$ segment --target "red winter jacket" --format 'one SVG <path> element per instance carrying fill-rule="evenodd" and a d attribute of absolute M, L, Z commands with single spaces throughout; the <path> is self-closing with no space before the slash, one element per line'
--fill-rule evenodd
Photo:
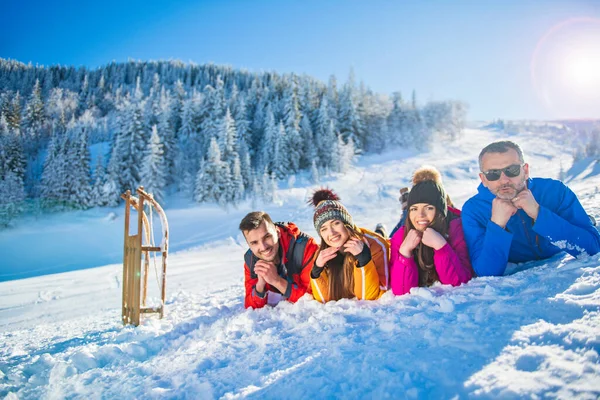
<path fill-rule="evenodd" d="M 254 289 L 259 279 L 254 272 L 254 266 L 259 259 L 249 249 L 244 256 L 245 284 L 245 308 L 261 308 L 268 304 L 270 295 L 273 301 L 277 296 L 294 303 L 307 292 L 311 293 L 310 284 L 310 272 L 318 247 L 313 238 L 301 232 L 294 223 L 275 223 L 278 232 L 279 244 L 279 251 L 282 261 L 278 268 L 280 275 L 288 280 L 289 284 L 286 293 L 280 293 L 278 289 L 266 283 L 264 297 L 259 296 Z"/>

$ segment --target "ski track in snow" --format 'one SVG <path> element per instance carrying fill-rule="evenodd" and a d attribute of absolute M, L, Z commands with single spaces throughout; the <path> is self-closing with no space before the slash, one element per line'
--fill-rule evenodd
<path fill-rule="evenodd" d="M 457 288 L 439 285 L 414 289 L 410 295 L 396 297 L 387 292 L 378 302 L 344 300 L 323 305 L 306 296 L 296 304 L 283 303 L 276 307 L 253 310 L 243 309 L 243 237 L 236 231 L 239 220 L 251 206 L 228 214 L 213 210 L 176 210 L 169 219 L 171 229 L 191 234 L 179 247 L 196 246 L 170 255 L 167 286 L 168 299 L 165 318 L 145 317 L 140 328 L 124 327 L 120 324 L 121 264 L 0 283 L 0 397 L 9 399 L 108 398 L 352 398 L 598 398 L 600 394 L 600 255 L 575 259 L 568 255 L 511 267 L 512 275 L 477 279 Z M 364 157 L 345 175 L 327 179 L 325 183 L 336 190 L 358 224 L 372 229 L 379 220 L 392 228 L 399 214 L 398 189 L 408 184 L 412 170 L 428 162 L 443 170 L 445 188 L 459 206 L 477 190 L 477 155 L 482 146 L 496 138 L 498 134 L 470 129 L 458 143 L 444 144 L 430 153 L 410 155 L 405 151 Z M 310 188 L 300 187 L 279 191 L 279 204 L 267 208 L 277 220 L 292 220 L 312 235 L 312 210 L 303 205 Z M 557 177 L 560 146 L 523 134 L 515 138 L 526 149 L 545 150 L 529 159 L 534 175 Z M 597 177 L 570 182 L 587 210 L 598 215 Z M 154 277 L 150 276 L 150 296 L 156 298 Z"/>

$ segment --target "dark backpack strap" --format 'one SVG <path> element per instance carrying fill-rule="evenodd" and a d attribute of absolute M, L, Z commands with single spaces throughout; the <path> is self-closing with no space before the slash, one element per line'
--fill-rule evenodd
<path fill-rule="evenodd" d="M 310 260 L 303 264 L 303 260 L 305 251 L 309 238 L 309 236 L 301 232 L 298 236 L 291 241 L 288 250 L 287 254 L 288 264 L 292 265 L 288 269 L 288 275 L 290 275 L 290 270 L 293 270 L 293 273 L 297 274 L 301 274 L 303 270 L 310 261 Z"/>
<path fill-rule="evenodd" d="M 244 260 L 246 264 L 250 270 L 250 274 L 252 279 L 256 279 L 258 276 L 255 274 L 254 269 L 257 259 L 254 255 L 250 249 L 245 253 L 244 258 Z"/>

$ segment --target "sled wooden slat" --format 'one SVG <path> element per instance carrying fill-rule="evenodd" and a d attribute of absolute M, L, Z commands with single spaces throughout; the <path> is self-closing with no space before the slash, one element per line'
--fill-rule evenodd
<path fill-rule="evenodd" d="M 138 198 L 132 196 L 129 190 L 121 196 L 125 201 L 125 228 L 124 237 L 122 319 L 123 324 L 140 325 L 140 314 L 158 313 L 161 319 L 164 314 L 164 308 L 166 293 L 166 270 L 168 250 L 168 224 L 165 213 L 151 195 L 147 193 L 141 187 L 137 189 Z M 159 280 L 161 301 L 159 306 L 151 307 L 146 307 L 148 278 L 150 271 L 150 252 L 162 252 L 162 263 L 161 276 Z M 151 219 L 149 220 L 144 210 L 145 202 L 159 214 L 162 227 L 163 239 L 160 246 L 152 245 L 152 233 Z M 135 235 L 130 235 L 129 231 L 131 227 L 131 207 L 137 212 L 137 231 Z M 142 256 L 144 260 L 144 265 L 142 270 Z M 155 269 L 157 263 L 155 258 Z"/>
<path fill-rule="evenodd" d="M 141 314 L 150 313 L 161 313 L 162 309 L 162 306 L 158 307 L 142 308 L 141 307 L 140 312 Z"/>
<path fill-rule="evenodd" d="M 142 247 L 142 251 L 148 251 L 157 252 L 161 252 L 162 250 L 162 248 L 161 247 L 143 246 Z"/>
<path fill-rule="evenodd" d="M 122 320 L 123 324 L 128 324 L 127 317 L 127 303 L 129 292 L 128 293 L 129 284 L 129 278 L 128 273 L 129 269 L 128 262 L 128 244 L 129 230 L 130 208 L 129 203 L 130 191 L 127 191 L 124 195 L 126 200 L 125 217 L 124 240 L 124 248 L 123 271 L 122 294 Z"/>

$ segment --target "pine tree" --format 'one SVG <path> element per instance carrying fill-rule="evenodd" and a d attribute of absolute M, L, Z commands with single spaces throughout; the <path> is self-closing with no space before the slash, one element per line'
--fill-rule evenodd
<path fill-rule="evenodd" d="M 319 112 L 317 120 L 317 125 L 315 135 L 315 139 L 318 151 L 317 156 L 321 167 L 330 168 L 336 164 L 332 160 L 332 154 L 336 153 L 337 139 L 337 134 L 336 136 L 334 121 L 328 118 L 327 110 L 328 108 L 326 98 L 324 98 L 319 109 Z"/>
<path fill-rule="evenodd" d="M 247 145 L 243 142 L 239 142 L 239 155 L 241 172 L 243 181 L 244 187 L 248 189 L 252 188 L 253 178 L 251 163 L 250 154 Z"/>
<path fill-rule="evenodd" d="M 219 146 L 222 152 L 222 160 L 229 165 L 232 165 L 234 158 L 238 156 L 238 151 L 237 146 L 238 142 L 236 126 L 229 109 L 227 109 L 219 127 L 217 138 Z"/>
<path fill-rule="evenodd" d="M 342 92 L 339 101 L 340 103 L 339 112 L 338 131 L 346 143 L 351 139 L 360 148 L 362 144 L 362 139 L 364 136 L 364 128 L 359 113 L 358 114 L 355 98 L 355 93 L 353 72 L 351 71 L 349 79 Z"/>
<path fill-rule="evenodd" d="M 279 133 L 270 104 L 267 108 L 264 134 L 264 138 L 260 148 L 261 152 L 260 157 L 260 165 L 267 169 L 270 173 L 274 167 L 274 162 L 273 158 L 275 153 L 277 137 Z"/>
<path fill-rule="evenodd" d="M 242 175 L 240 161 L 238 156 L 236 155 L 233 161 L 231 172 L 232 177 L 231 180 L 230 197 L 229 201 L 235 204 L 239 203 L 244 197 L 245 188 Z"/>
<path fill-rule="evenodd" d="M 288 163 L 288 157 L 291 150 L 287 147 L 288 141 L 284 125 L 281 120 L 278 125 L 278 132 L 275 141 L 275 146 L 272 158 L 272 171 L 278 179 L 283 179 L 287 177 L 290 173 L 290 167 Z"/>
<path fill-rule="evenodd" d="M 287 169 L 286 174 L 295 173 L 300 170 L 302 143 L 299 130 L 300 115 L 296 91 L 296 86 L 294 80 L 291 85 L 286 91 L 283 100 L 283 121 L 285 128 L 285 134 L 286 138 L 285 147 L 287 163 Z"/>
<path fill-rule="evenodd" d="M 3 148 L 4 158 L 4 171 L 14 173 L 20 180 L 24 180 L 25 176 L 26 162 L 21 138 L 16 131 L 13 130 L 4 134 Z M 2 128 L 3 131 L 6 128 Z"/>
<path fill-rule="evenodd" d="M 255 167 L 261 169 L 264 165 L 263 155 L 264 153 L 264 147 L 265 129 L 267 122 L 269 112 L 274 113 L 268 100 L 268 91 L 265 92 L 258 103 L 255 110 L 251 124 L 251 132 L 249 144 L 250 155 L 253 157 Z M 273 121 L 274 123 L 274 117 L 272 114 Z"/>
<path fill-rule="evenodd" d="M 133 106 L 131 123 L 129 126 L 130 130 L 128 134 L 131 146 L 131 150 L 129 156 L 129 167 L 131 172 L 132 181 L 128 182 L 129 187 L 136 189 L 141 179 L 141 168 L 142 162 L 147 146 L 147 129 L 144 118 L 144 111 L 145 103 L 141 97 L 141 89 L 138 89 L 135 98 L 135 102 L 131 105 Z"/>
<path fill-rule="evenodd" d="M 14 131 L 21 131 L 21 100 L 20 93 L 17 91 L 12 100 L 8 108 L 4 113 L 6 117 L 9 128 Z"/>
<path fill-rule="evenodd" d="M 340 134 L 338 137 L 338 147 L 339 161 L 338 172 L 345 172 L 349 169 L 352 164 L 354 160 L 355 154 L 355 147 L 352 138 L 349 138 L 347 143 L 345 143 Z"/>
<path fill-rule="evenodd" d="M 160 203 L 164 203 L 164 191 L 166 184 L 166 168 L 165 161 L 163 157 L 163 145 L 159 136 L 157 126 L 153 124 L 151 137 L 143 163 L 143 167 L 141 173 L 142 178 L 141 182 L 144 187 L 146 192 L 152 193 L 154 198 Z"/>
<path fill-rule="evenodd" d="M 315 146 L 315 140 L 310 122 L 309 116 L 305 114 L 302 116 L 300 124 L 300 136 L 302 144 L 302 154 L 300 166 L 303 170 L 309 166 L 312 165 L 316 158 L 317 150 Z"/>
<path fill-rule="evenodd" d="M 221 204 L 226 197 L 229 184 L 229 178 L 226 174 L 228 168 L 223 162 L 221 158 L 221 154 L 216 138 L 212 138 L 210 143 L 209 150 L 205 159 L 201 162 L 201 166 L 198 172 L 194 197 L 197 202 L 214 202 Z"/>
<path fill-rule="evenodd" d="M 216 89 L 209 85 L 207 85 L 204 91 L 204 97 L 200 109 L 200 129 L 201 135 L 200 150 L 200 154 L 204 154 L 207 149 L 212 138 L 217 138 L 219 133 L 220 125 L 225 114 L 225 103 L 223 89 L 223 83 L 219 78 L 218 80 Z"/>
<path fill-rule="evenodd" d="M 104 198 L 108 206 L 116 206 L 119 202 L 120 194 L 128 190 L 134 191 L 136 188 L 131 186 L 127 186 L 127 182 L 131 182 L 133 179 L 130 174 L 130 169 L 126 167 L 128 153 L 130 149 L 125 134 L 118 132 L 115 136 L 112 146 L 111 154 L 107 169 L 106 182 L 103 188 Z"/>
<path fill-rule="evenodd" d="M 178 133 L 181 127 L 182 121 L 182 112 L 186 96 L 186 92 L 183 86 L 183 83 L 179 79 L 175 82 L 174 89 L 174 97 L 171 109 L 170 118 L 170 122 L 173 132 Z"/>
<path fill-rule="evenodd" d="M 312 161 L 311 170 L 311 182 L 314 184 L 318 183 L 320 181 L 319 172 L 315 160 Z"/>
<path fill-rule="evenodd" d="M 263 201 L 267 203 L 273 203 L 276 197 L 277 183 L 276 178 L 274 173 L 270 174 L 265 168 L 262 178 L 262 184 L 260 190 L 260 194 Z"/>
<path fill-rule="evenodd" d="M 103 206 L 107 205 L 107 200 L 104 191 L 104 187 L 106 179 L 106 172 L 104 166 L 103 159 L 102 155 L 98 155 L 96 166 L 94 173 L 94 182 L 91 190 L 90 199 L 90 206 Z"/>
<path fill-rule="evenodd" d="M 177 149 L 175 134 L 172 124 L 171 114 L 172 102 L 169 92 L 168 93 L 163 86 L 160 94 L 158 124 L 158 135 L 162 138 L 163 146 L 163 155 L 165 166 L 166 179 L 165 184 L 168 185 L 174 182 L 174 179 L 177 173 L 175 169 L 175 161 Z"/>
<path fill-rule="evenodd" d="M 0 178 L 0 227 L 8 227 L 13 219 L 23 212 L 24 207 L 25 193 L 23 180 L 14 173 L 9 170 L 1 180 Z"/>
<path fill-rule="evenodd" d="M 37 78 L 29 99 L 26 105 L 23 118 L 23 122 L 24 134 L 32 140 L 35 140 L 41 137 L 45 117 L 44 114 L 44 107 L 41 96 L 41 90 L 39 80 Z"/>
<path fill-rule="evenodd" d="M 72 149 L 66 149 L 67 163 L 68 167 L 65 172 L 66 177 L 69 189 L 69 194 L 67 200 L 72 207 L 83 209 L 90 207 L 91 190 L 90 181 L 90 155 L 88 145 L 88 135 L 86 129 L 79 129 L 79 135 L 72 142 Z"/>
<path fill-rule="evenodd" d="M 331 75 L 329 79 L 326 96 L 327 96 L 327 102 L 328 114 L 329 120 L 333 122 L 334 126 L 334 130 L 337 129 L 338 120 L 339 98 L 337 88 L 337 79 L 335 75 Z"/>
<path fill-rule="evenodd" d="M 41 194 L 43 201 L 45 207 L 52 207 L 57 205 L 63 198 L 64 175 L 63 152 L 64 141 L 63 134 L 58 131 L 54 131 L 51 137 L 44 163 L 41 181 Z"/>

